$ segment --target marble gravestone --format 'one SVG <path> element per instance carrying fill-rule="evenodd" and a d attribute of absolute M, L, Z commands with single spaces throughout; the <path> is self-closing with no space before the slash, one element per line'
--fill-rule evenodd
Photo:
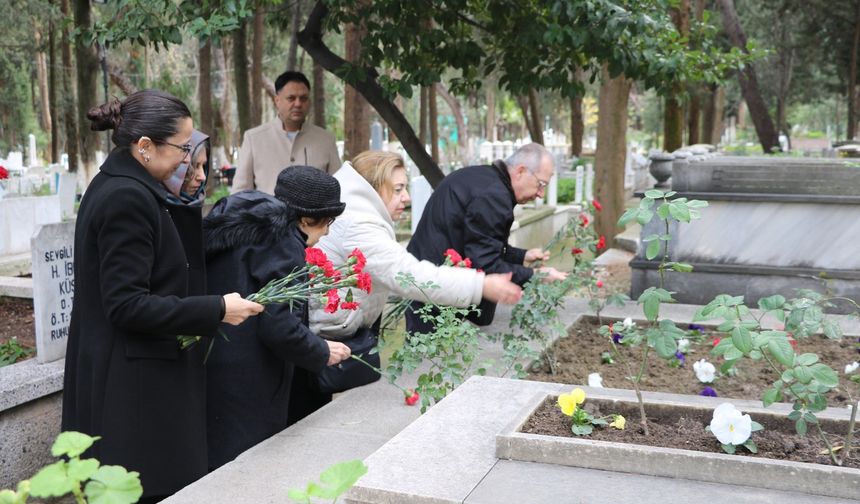
<path fill-rule="evenodd" d="M 34 315 L 35 319 L 35 335 L 38 363 L 45 363 L 64 358 L 66 350 L 74 292 L 74 239 L 75 221 L 44 225 L 40 227 L 31 240 Z"/>
<path fill-rule="evenodd" d="M 822 292 L 827 289 L 837 295 L 860 301 L 860 256 L 856 253 L 860 238 L 860 168 L 850 162 L 826 159 L 763 157 L 718 157 L 699 161 L 677 160 L 673 163 L 672 187 L 677 196 L 708 201 L 710 206 L 701 210 L 701 219 L 686 223 L 670 223 L 669 260 L 690 263 L 694 268 L 692 273 L 668 273 L 663 287 L 676 293 L 674 298 L 681 303 L 706 304 L 719 294 L 743 295 L 747 304 L 755 306 L 758 299 L 775 294 L 795 298 L 797 289 L 804 288 Z M 658 259 L 648 261 L 642 246 L 632 261 L 632 297 L 637 298 L 647 287 L 659 285 Z M 662 221 L 654 219 L 642 228 L 642 237 L 663 233 Z M 851 311 L 846 304 L 832 311 Z"/>

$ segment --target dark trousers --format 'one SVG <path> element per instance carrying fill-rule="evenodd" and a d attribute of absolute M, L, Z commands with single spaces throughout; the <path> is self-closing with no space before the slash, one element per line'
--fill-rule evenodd
<path fill-rule="evenodd" d="M 313 377 L 313 373 L 297 366 L 294 371 L 291 387 L 287 426 L 290 426 L 331 402 L 332 398 L 332 394 L 324 394 L 319 392 L 314 385 Z"/>

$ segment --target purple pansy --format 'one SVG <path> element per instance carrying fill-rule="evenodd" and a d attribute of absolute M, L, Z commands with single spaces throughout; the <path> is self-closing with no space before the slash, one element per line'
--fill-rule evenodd
<path fill-rule="evenodd" d="M 622 340 L 624 336 L 618 333 L 612 333 L 612 338 L 614 343 L 617 344 L 621 343 Z"/>
<path fill-rule="evenodd" d="M 691 330 L 695 330 L 701 332 L 699 333 L 704 333 L 705 329 L 703 326 L 696 324 L 689 324 L 688 329 Z"/>
<path fill-rule="evenodd" d="M 701 396 L 713 397 L 717 397 L 717 392 L 711 387 L 705 386 L 699 394 Z"/>
<path fill-rule="evenodd" d="M 675 357 L 679 362 L 679 366 L 685 366 L 686 360 L 686 358 L 684 354 L 679 351 L 676 351 L 675 356 Z"/>

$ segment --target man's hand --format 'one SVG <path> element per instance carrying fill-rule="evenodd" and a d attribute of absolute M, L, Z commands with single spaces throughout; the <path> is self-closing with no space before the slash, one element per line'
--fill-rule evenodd
<path fill-rule="evenodd" d="M 540 248 L 535 248 L 527 250 L 524 260 L 524 264 L 527 265 L 536 261 L 547 261 L 550 257 L 550 253 Z"/>
<path fill-rule="evenodd" d="M 543 273 L 546 275 L 542 280 L 547 283 L 555 281 L 566 280 L 568 273 L 559 271 L 554 268 L 550 267 L 542 267 L 535 270 L 535 271 Z"/>
<path fill-rule="evenodd" d="M 349 358 L 351 354 L 351 349 L 346 345 L 340 342 L 326 340 L 330 353 L 329 359 L 327 365 L 332 366 L 337 364 Z"/>
<path fill-rule="evenodd" d="M 482 296 L 483 298 L 496 303 L 507 304 L 514 304 L 519 301 L 522 295 L 522 289 L 511 281 L 512 273 L 506 273 L 504 274 L 487 274 L 484 278 Z"/>

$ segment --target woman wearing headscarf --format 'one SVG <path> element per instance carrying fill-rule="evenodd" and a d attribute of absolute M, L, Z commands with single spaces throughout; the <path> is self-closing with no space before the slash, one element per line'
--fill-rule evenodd
<path fill-rule="evenodd" d="M 139 472 L 144 490 L 142 502 L 157 502 L 207 473 L 204 345 L 181 351 L 178 335 L 213 336 L 222 321 L 237 325 L 264 308 L 241 298 L 239 294 L 205 295 L 201 270 L 192 269 L 191 264 L 202 266 L 202 257 L 192 251 L 202 251 L 200 219 L 174 220 L 177 212 L 186 206 L 171 203 L 163 183 L 190 154 L 193 125 L 187 105 L 171 95 L 155 90 L 145 90 L 89 110 L 93 130 L 113 129 L 114 148 L 82 198 L 76 223 L 74 263 L 76 286 L 65 365 L 62 429 L 79 431 L 101 437 L 87 453 L 105 465 L 114 464 Z"/>
<path fill-rule="evenodd" d="M 216 340 L 207 363 L 208 429 L 210 469 L 217 468 L 259 442 L 287 428 L 291 387 L 297 367 L 316 372 L 350 357 L 349 347 L 341 343 L 327 341 L 308 330 L 308 308 L 304 302 L 295 302 L 291 308 L 289 304 L 269 304 L 264 314 L 247 323 L 224 331 L 227 341 Z M 271 280 L 282 278 L 305 265 L 305 248 L 313 246 L 327 233 L 330 225 L 344 210 L 338 182 L 330 175 L 309 166 L 294 166 L 285 169 L 278 176 L 274 197 L 258 191 L 242 191 L 219 201 L 204 220 L 209 291 L 215 294 L 237 291 L 245 296 L 256 292 Z"/>

